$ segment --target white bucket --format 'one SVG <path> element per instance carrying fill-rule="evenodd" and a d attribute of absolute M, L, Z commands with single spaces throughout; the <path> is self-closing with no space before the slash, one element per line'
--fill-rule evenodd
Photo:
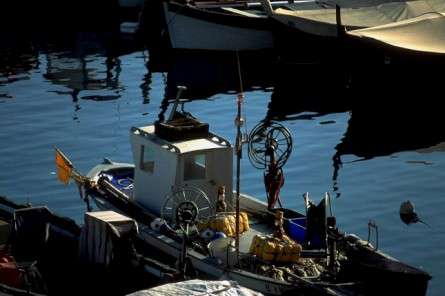
<path fill-rule="evenodd" d="M 213 241 L 208 244 L 208 247 L 210 255 L 220 260 L 224 266 L 233 266 L 236 262 L 236 255 L 235 242 L 233 238 L 229 237 L 220 238 Z"/>

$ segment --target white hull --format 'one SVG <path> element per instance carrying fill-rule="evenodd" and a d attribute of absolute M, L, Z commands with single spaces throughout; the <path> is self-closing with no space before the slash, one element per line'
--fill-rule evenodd
<path fill-rule="evenodd" d="M 177 49 L 214 50 L 230 51 L 239 50 L 257 50 L 273 48 L 274 44 L 273 34 L 271 30 L 265 30 L 227 25 L 212 22 L 184 15 L 179 12 L 175 12 L 169 11 L 167 3 L 163 5 L 172 48 Z"/>

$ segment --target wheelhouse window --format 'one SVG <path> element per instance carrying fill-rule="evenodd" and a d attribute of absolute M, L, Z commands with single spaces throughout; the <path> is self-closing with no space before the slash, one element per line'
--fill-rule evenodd
<path fill-rule="evenodd" d="M 154 169 L 154 154 L 153 150 L 148 147 L 142 144 L 141 149 L 140 168 L 142 170 L 151 173 L 153 173 Z"/>
<path fill-rule="evenodd" d="M 184 181 L 191 180 L 201 179 L 205 179 L 206 177 L 206 155 L 204 154 L 196 154 L 192 155 L 187 155 L 184 160 Z"/>

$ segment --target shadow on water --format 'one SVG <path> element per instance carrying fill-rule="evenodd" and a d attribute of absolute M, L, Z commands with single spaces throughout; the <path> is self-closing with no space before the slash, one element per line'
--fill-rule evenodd
<path fill-rule="evenodd" d="M 417 66 L 412 67 L 388 65 L 378 69 L 374 68 L 368 72 L 361 72 L 360 75 L 355 75 L 354 96 L 351 115 L 346 132 L 340 142 L 336 147 L 336 152 L 333 158 L 334 171 L 333 176 L 334 183 L 337 179 L 339 171 L 342 164 L 342 156 L 350 154 L 366 160 L 381 156 L 387 156 L 398 152 L 420 150 L 426 153 L 442 149 L 441 143 L 445 142 L 445 131 L 442 127 L 444 113 L 441 106 L 442 80 L 434 69 Z"/>
<path fill-rule="evenodd" d="M 349 74 L 345 72 L 340 72 L 335 68 L 321 64 L 305 65 L 294 65 L 278 64 L 274 77 L 274 88 L 268 108 L 267 118 L 275 120 L 286 120 L 307 119 L 331 113 L 344 112 L 351 110 L 352 96 L 350 88 L 350 81 Z"/>
<path fill-rule="evenodd" d="M 242 91 L 250 91 L 254 89 L 265 89 L 272 86 L 272 77 L 273 65 L 270 58 L 255 54 L 239 54 L 239 65 L 241 73 L 238 72 L 238 61 L 236 53 L 221 54 L 217 55 L 192 52 L 177 52 L 172 55 L 167 74 L 167 96 L 170 97 L 176 92 L 176 86 L 183 85 L 187 87 L 187 91 L 184 94 L 184 98 L 197 99 L 207 98 L 220 93 L 230 93 Z M 263 62 L 257 63 L 260 58 Z"/>
<path fill-rule="evenodd" d="M 387 66 L 379 72 L 371 72 L 356 78 L 357 82 L 354 101 L 352 107 L 352 113 L 347 131 L 341 143 L 337 146 L 338 154 L 354 154 L 360 157 L 367 158 L 392 154 L 400 151 L 413 150 L 432 146 L 445 140 L 445 131 L 439 127 L 442 127 L 443 110 L 441 106 L 442 80 L 435 70 L 418 67 L 409 68 Z"/>
<path fill-rule="evenodd" d="M 120 18 L 119 0 L 91 0 L 61 1 L 43 0 L 37 1 L 15 0 L 13 1 L 1 1 L 0 6 L 0 24 L 3 31 L 12 31 L 31 32 L 44 31 L 61 32 L 65 33 L 68 31 L 101 31 L 118 30 Z"/>
<path fill-rule="evenodd" d="M 0 33 L 0 37 L 2 41 L 2 46 L 0 46 L 0 85 L 10 83 L 24 79 L 28 79 L 30 71 L 39 67 L 38 53 L 37 49 L 31 40 L 24 38 L 20 34 L 14 33 Z M 7 97 L 7 95 L 3 95 L 0 97 Z"/>

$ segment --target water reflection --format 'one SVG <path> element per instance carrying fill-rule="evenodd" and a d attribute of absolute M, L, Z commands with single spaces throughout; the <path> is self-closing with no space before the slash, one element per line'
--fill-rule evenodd
<path fill-rule="evenodd" d="M 19 33 L 9 34 L 1 31 L 0 38 L 2 41 L 2 46 L 0 46 L 0 102 L 9 99 L 14 99 L 13 95 L 9 94 L 5 91 L 2 91 L 2 86 L 22 80 L 29 79 L 30 71 L 39 67 L 38 51 L 32 42 Z"/>
<path fill-rule="evenodd" d="M 271 97 L 267 114 L 267 119 L 280 120 L 287 120 L 310 119 L 317 116 L 322 116 L 330 113 L 345 112 L 351 110 L 352 106 L 352 95 L 349 84 L 350 82 L 349 74 L 340 72 L 335 68 L 325 65 L 294 65 L 278 64 L 274 77 L 274 90 Z"/>
<path fill-rule="evenodd" d="M 150 101 L 150 94 L 152 81 L 153 81 L 152 73 L 149 68 L 147 72 L 144 76 L 141 84 L 140 85 L 141 90 L 142 92 L 143 104 L 148 104 Z"/>
<path fill-rule="evenodd" d="M 107 57 L 104 62 L 100 56 L 82 56 L 77 57 L 67 56 L 63 54 L 55 53 L 46 53 L 46 73 L 42 76 L 55 85 L 61 85 L 69 90 L 64 91 L 53 90 L 59 94 L 71 95 L 75 110 L 74 120 L 78 120 L 77 111 L 81 110 L 79 99 L 99 101 L 115 100 L 119 98 L 122 88 L 119 83 L 119 75 L 121 71 L 119 59 L 114 57 Z M 101 91 L 100 93 L 92 95 L 81 95 L 81 91 Z M 102 94 L 106 89 L 113 90 L 113 95 Z M 100 67 L 106 67 L 100 71 Z"/>
<path fill-rule="evenodd" d="M 368 160 L 380 156 L 385 156 L 404 151 L 417 151 L 425 153 L 436 151 L 444 151 L 442 142 L 445 142 L 445 131 L 442 127 L 444 113 L 439 99 L 442 85 L 441 79 L 432 71 L 420 68 L 385 67 L 385 71 L 364 73 L 360 76 L 355 77 L 357 81 L 354 92 L 356 99 L 352 106 L 352 111 L 347 130 L 340 142 L 336 147 L 336 152 L 333 158 L 334 173 L 332 178 L 336 182 L 342 163 L 342 157 L 349 154 L 359 157 L 356 161 Z M 432 164 L 424 161 L 413 161 L 409 163 Z"/>
<path fill-rule="evenodd" d="M 121 40 L 120 35 L 102 32 L 103 33 L 77 33 L 61 39 L 46 37 L 51 40 L 45 48 L 46 71 L 42 76 L 55 85 L 61 85 L 69 90 L 53 90 L 52 92 L 63 95 L 71 95 L 75 113 L 73 119 L 77 119 L 77 113 L 81 108 L 79 100 L 105 101 L 116 100 L 120 98 L 124 87 L 120 81 L 120 77 L 122 70 L 122 64 L 119 56 L 134 51 L 139 50 L 139 46 L 135 42 L 133 49 Z"/>
<path fill-rule="evenodd" d="M 399 110 L 389 109 L 353 109 L 351 117 L 349 121 L 348 128 L 342 140 L 337 146 L 337 156 L 348 154 L 353 154 L 364 159 L 369 159 L 375 157 L 388 155 L 402 151 L 415 150 L 431 147 L 445 140 L 445 131 L 441 130 L 442 122 L 441 115 L 432 105 L 428 111 L 424 106 L 419 106 L 418 110 L 405 108 Z"/>
<path fill-rule="evenodd" d="M 166 54 L 161 54 L 157 51 L 150 50 L 150 58 L 147 64 L 148 72 L 146 78 L 151 80 L 151 74 L 157 72 L 165 73 L 165 87 L 164 98 L 161 104 L 160 111 L 158 119 L 162 121 L 167 110 L 171 102 L 174 101 L 178 91 L 178 86 L 185 86 L 186 88 L 181 94 L 181 103 L 193 100 L 199 100 L 210 99 L 212 96 L 223 93 L 234 93 L 242 91 L 250 91 L 254 89 L 269 89 L 273 84 L 272 76 L 273 66 L 273 60 L 270 56 L 266 56 L 256 53 L 234 53 L 220 53 L 185 51 L 177 51 Z M 238 71 L 238 59 L 239 61 L 240 71 Z M 259 59 L 263 62 L 258 63 Z"/>
<path fill-rule="evenodd" d="M 175 95 L 177 86 L 180 85 L 188 87 L 183 97 L 189 99 L 205 99 L 217 94 L 222 93 L 237 92 L 241 90 L 245 91 L 249 91 L 253 89 L 265 89 L 272 86 L 272 81 L 273 61 L 270 56 L 265 56 L 253 53 L 247 54 L 239 53 L 241 76 L 238 71 L 238 59 L 236 53 L 229 53 L 221 54 L 187 51 L 185 52 L 175 52 L 170 55 L 167 60 L 163 62 L 152 62 L 157 65 L 158 69 L 165 69 L 167 73 L 167 97 L 171 97 Z"/>
<path fill-rule="evenodd" d="M 150 60 L 147 65 L 148 73 L 159 72 L 167 72 L 166 89 L 166 97 L 172 99 L 176 96 L 177 86 L 186 86 L 187 88 L 182 97 L 189 100 L 206 99 L 221 93 L 234 93 L 240 91 L 263 90 L 272 91 L 272 96 L 267 113 L 267 119 L 280 120 L 305 119 L 302 113 L 312 112 L 318 115 L 322 115 L 334 112 L 343 112 L 351 109 L 350 80 L 349 74 L 340 72 L 330 66 L 285 64 L 270 55 L 262 53 L 245 53 L 239 54 L 241 77 L 238 73 L 238 65 L 236 53 L 219 54 L 188 51 L 176 51 L 167 55 L 150 55 Z"/>
<path fill-rule="evenodd" d="M 339 155 L 352 154 L 367 159 L 378 156 L 389 155 L 400 151 L 413 150 L 430 147 L 445 140 L 445 131 L 441 128 L 443 115 L 440 99 L 442 91 L 442 78 L 431 69 L 417 68 L 386 67 L 385 71 L 364 73 L 356 79 L 355 98 L 347 132 L 337 149 Z"/>
<path fill-rule="evenodd" d="M 109 57 L 103 58 L 99 56 L 84 56 L 74 57 L 56 53 L 48 53 L 46 56 L 46 72 L 43 76 L 53 84 L 58 85 L 62 85 L 72 90 L 73 98 L 77 100 L 77 96 L 81 90 L 94 90 L 111 89 L 119 91 L 123 88 L 119 83 L 119 77 L 121 70 L 119 57 Z"/>

